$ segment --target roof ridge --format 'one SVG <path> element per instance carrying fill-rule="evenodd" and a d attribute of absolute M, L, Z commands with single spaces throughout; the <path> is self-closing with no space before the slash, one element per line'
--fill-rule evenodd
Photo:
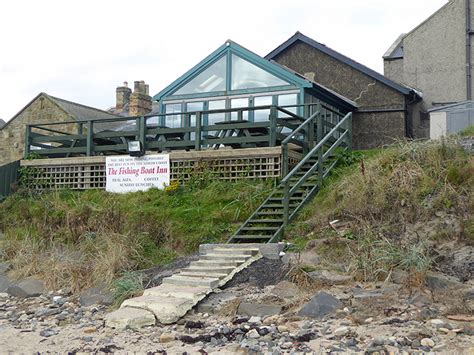
<path fill-rule="evenodd" d="M 64 102 L 70 104 L 85 108 L 97 111 L 101 113 L 105 113 L 110 115 L 113 116 L 120 117 L 116 115 L 105 110 L 100 109 L 90 106 L 82 104 L 64 99 L 53 96 L 46 93 L 43 93 L 43 94 L 56 101 L 56 100 Z M 61 105 L 60 105 L 64 110 L 68 111 L 66 108 Z"/>
<path fill-rule="evenodd" d="M 272 59 L 298 40 L 300 40 L 309 45 L 336 59 L 341 61 L 359 71 L 406 95 L 410 94 L 411 90 L 368 67 L 337 51 L 297 31 L 293 36 L 265 56 L 266 59 Z"/>

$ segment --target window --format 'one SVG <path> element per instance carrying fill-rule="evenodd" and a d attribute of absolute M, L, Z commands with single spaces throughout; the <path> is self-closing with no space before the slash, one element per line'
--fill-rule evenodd
<path fill-rule="evenodd" d="M 289 83 L 275 76 L 253 64 L 233 54 L 232 55 L 232 79 L 231 90 L 238 90 L 263 87 L 282 86 L 289 85 Z"/>
<path fill-rule="evenodd" d="M 261 109 L 263 110 L 258 110 L 254 111 L 254 121 L 256 122 L 269 121 L 270 109 Z M 254 97 L 254 105 L 255 107 L 262 106 L 268 106 L 272 105 L 273 97 L 271 96 L 262 96 L 258 97 Z"/>
<path fill-rule="evenodd" d="M 225 121 L 225 113 L 210 113 L 212 114 L 208 114 L 208 125 L 212 125 L 217 123 L 218 122 Z M 225 109 L 226 105 L 226 101 L 224 100 L 217 100 L 213 101 L 209 101 L 209 110 L 214 110 Z"/>
<path fill-rule="evenodd" d="M 278 95 L 278 105 L 281 106 L 288 106 L 297 105 L 297 94 L 286 94 L 284 95 Z M 291 112 L 297 114 L 297 107 L 290 107 L 286 108 L 286 110 Z"/>
<path fill-rule="evenodd" d="M 247 98 L 234 98 L 236 99 L 231 99 L 231 108 L 245 108 L 249 107 L 249 99 Z M 235 120 L 239 119 L 239 117 L 238 112 L 232 112 L 231 115 L 231 120 Z M 242 112 L 242 119 L 247 120 L 248 120 L 248 109 Z"/>
<path fill-rule="evenodd" d="M 213 64 L 198 75 L 179 89 L 172 94 L 175 95 L 180 95 L 202 93 L 218 91 L 226 91 L 226 70 L 227 68 L 226 61 L 227 63 L 226 56 L 223 56 Z"/>
<path fill-rule="evenodd" d="M 182 116 L 177 114 L 175 115 L 170 115 L 165 116 L 165 126 L 171 128 L 177 128 L 182 126 L 181 117 Z M 165 107 L 165 113 L 181 113 L 182 111 L 182 104 L 180 103 L 178 104 L 166 104 Z"/>

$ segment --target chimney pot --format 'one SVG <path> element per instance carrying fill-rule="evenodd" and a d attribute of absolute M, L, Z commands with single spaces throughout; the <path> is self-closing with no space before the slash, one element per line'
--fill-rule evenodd
<path fill-rule="evenodd" d="M 139 81 L 134 81 L 134 90 L 130 97 L 129 114 L 131 116 L 138 116 L 145 115 L 151 112 L 152 108 L 152 99 L 149 95 L 149 87 L 146 83 L 143 80 Z"/>

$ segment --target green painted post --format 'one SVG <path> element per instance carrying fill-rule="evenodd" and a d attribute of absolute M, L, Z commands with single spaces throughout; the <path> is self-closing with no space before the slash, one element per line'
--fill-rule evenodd
<path fill-rule="evenodd" d="M 139 119 L 139 140 L 144 150 L 145 152 L 147 148 L 146 135 L 146 120 L 144 116 L 141 116 Z"/>
<path fill-rule="evenodd" d="M 315 140 L 315 130 L 314 119 L 309 122 L 307 129 L 307 134 L 308 146 L 308 150 L 311 151 L 311 150 L 315 145 L 314 138 Z M 306 119 L 310 117 L 311 113 L 310 107 L 309 106 L 305 106 L 305 114 L 304 118 Z"/>
<path fill-rule="evenodd" d="M 286 143 L 285 142 L 282 146 L 282 178 L 286 177 L 288 175 L 289 169 L 289 159 L 288 144 Z"/>
<path fill-rule="evenodd" d="M 31 141 L 30 143 L 31 137 L 31 127 L 28 125 L 26 125 L 25 140 L 24 157 L 26 158 L 30 152 L 30 147 Z"/>
<path fill-rule="evenodd" d="M 241 121 L 243 120 L 243 110 L 239 110 L 238 113 L 238 120 Z"/>
<path fill-rule="evenodd" d="M 352 150 L 352 115 L 353 115 L 351 111 L 350 116 L 347 121 L 347 145 L 349 150 Z"/>
<path fill-rule="evenodd" d="M 83 133 L 83 123 L 78 123 L 77 128 L 77 134 L 82 135 Z"/>
<path fill-rule="evenodd" d="M 86 150 L 86 155 L 88 156 L 92 156 L 94 152 L 94 150 L 93 143 L 94 145 L 93 138 L 93 122 L 89 120 L 88 122 L 87 120 L 87 131 Z"/>
<path fill-rule="evenodd" d="M 316 118 L 317 120 L 316 135 L 317 143 L 321 142 L 321 141 L 323 137 L 323 116 L 321 110 L 321 106 L 319 103 L 317 106 L 318 113 L 319 112 Z M 319 187 L 320 189 L 322 185 L 323 175 L 323 147 L 318 148 L 318 173 Z"/>
<path fill-rule="evenodd" d="M 283 223 L 285 227 L 288 224 L 289 220 L 289 199 L 290 201 L 289 190 L 290 190 L 289 181 L 285 181 L 284 183 L 284 187 L 283 206 Z"/>
<path fill-rule="evenodd" d="M 269 146 L 272 147 L 276 146 L 276 135 L 277 115 L 277 109 L 275 106 L 271 106 L 269 119 L 270 123 Z"/>
<path fill-rule="evenodd" d="M 201 112 L 197 112 L 196 114 L 196 118 L 195 143 L 195 149 L 196 151 L 200 151 L 201 149 L 201 140 L 202 134 L 201 130 L 202 124 L 201 119 L 202 121 L 202 114 Z"/>

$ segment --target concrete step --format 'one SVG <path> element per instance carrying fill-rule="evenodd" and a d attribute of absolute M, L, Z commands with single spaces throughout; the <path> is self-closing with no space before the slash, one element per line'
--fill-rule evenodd
<path fill-rule="evenodd" d="M 187 299 L 193 299 L 200 295 L 206 294 L 210 292 L 211 288 L 204 286 L 184 286 L 169 284 L 162 285 L 148 289 L 144 290 L 143 296 L 152 296 L 171 297 Z"/>
<path fill-rule="evenodd" d="M 213 278 L 217 278 L 220 280 L 226 277 L 229 274 L 224 273 L 224 274 L 219 273 L 201 272 L 197 272 L 193 270 L 189 271 L 183 271 L 178 274 L 180 276 L 190 277 L 205 278 L 211 277 Z"/>
<path fill-rule="evenodd" d="M 162 284 L 170 284 L 188 286 L 203 286 L 213 288 L 218 286 L 219 282 L 219 278 L 209 277 L 190 277 L 177 275 L 173 275 L 173 276 L 163 279 Z"/>
<path fill-rule="evenodd" d="M 212 250 L 212 254 L 216 254 L 235 255 L 246 255 L 253 256 L 258 254 L 260 249 L 256 248 L 233 248 L 217 247 L 219 248 L 215 248 Z"/>
<path fill-rule="evenodd" d="M 230 254 L 231 255 L 225 254 L 219 254 L 209 253 L 200 256 L 200 260 L 220 260 L 224 261 L 231 260 L 245 260 L 249 259 L 252 255 Z"/>
<path fill-rule="evenodd" d="M 145 309 L 151 311 L 162 324 L 169 324 L 175 322 L 178 317 L 178 319 L 186 314 L 188 310 L 192 308 L 193 304 L 192 300 L 185 298 L 165 297 L 150 295 L 133 298 L 126 300 L 122 303 L 121 308 L 128 307 Z"/>
<path fill-rule="evenodd" d="M 182 270 L 185 271 L 190 271 L 192 270 L 198 272 L 208 272 L 213 273 L 211 272 L 217 273 L 228 274 L 234 270 L 235 268 L 234 266 L 226 267 L 206 266 L 191 266 Z"/>
<path fill-rule="evenodd" d="M 190 266 L 195 267 L 193 266 L 200 267 L 211 267 L 215 268 L 222 267 L 232 267 L 234 268 L 244 263 L 246 261 L 244 260 L 198 260 L 200 261 L 195 261 L 191 262 Z"/>

